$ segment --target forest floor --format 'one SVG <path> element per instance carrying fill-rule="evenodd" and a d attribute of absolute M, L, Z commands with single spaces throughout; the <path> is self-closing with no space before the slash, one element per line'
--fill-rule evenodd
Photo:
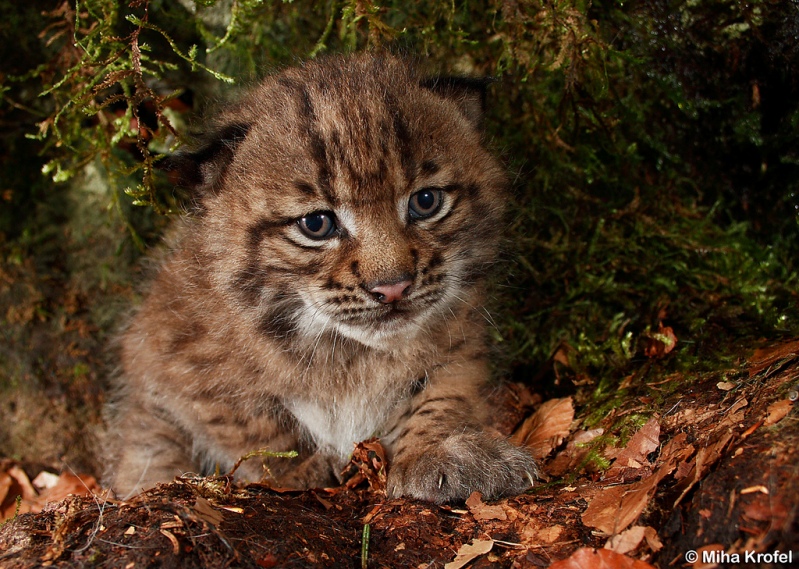
<path fill-rule="evenodd" d="M 289 491 L 260 485 L 236 486 L 229 477 L 180 479 L 128 500 L 111 499 L 90 476 L 39 474 L 31 466 L 8 460 L 0 465 L 0 500 L 6 521 L 0 529 L 0 563 L 4 568 L 53 567 L 351 567 L 594 568 L 708 567 L 723 566 L 782 567 L 799 563 L 799 417 L 792 410 L 799 393 L 799 339 L 755 350 L 733 370 L 700 374 L 676 373 L 656 379 L 647 374 L 648 393 L 664 393 L 660 399 L 632 394 L 588 430 L 575 414 L 572 397 L 541 402 L 525 385 L 507 383 L 491 394 L 498 428 L 541 459 L 543 478 L 528 494 L 486 504 L 476 492 L 463 504 L 436 505 L 386 497 L 384 460 L 379 442 L 361 443 L 354 452 L 349 481 L 341 488 Z M 608 434 L 624 415 L 644 417 L 626 437 L 614 438 Z"/>

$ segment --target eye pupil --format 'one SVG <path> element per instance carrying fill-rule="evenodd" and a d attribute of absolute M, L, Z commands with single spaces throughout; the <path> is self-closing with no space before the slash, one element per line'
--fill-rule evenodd
<path fill-rule="evenodd" d="M 298 223 L 301 230 L 306 236 L 312 239 L 325 239 L 331 236 L 337 228 L 332 213 L 326 212 L 314 212 L 301 218 Z"/>
<path fill-rule="evenodd" d="M 317 233 L 324 227 L 325 223 L 325 218 L 321 215 L 317 214 L 317 215 L 308 216 L 305 221 L 306 228 L 313 233 Z"/>
<path fill-rule="evenodd" d="M 409 201 L 409 214 L 412 219 L 425 219 L 434 215 L 439 209 L 442 203 L 442 191 L 438 189 L 423 189 L 413 194 Z"/>
<path fill-rule="evenodd" d="M 424 210 L 431 209 L 435 204 L 436 200 L 436 196 L 430 191 L 424 191 L 420 192 L 417 200 L 418 205 Z"/>

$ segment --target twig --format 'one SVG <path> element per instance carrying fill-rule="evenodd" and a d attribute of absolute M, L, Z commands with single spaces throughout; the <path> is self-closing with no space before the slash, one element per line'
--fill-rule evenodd
<path fill-rule="evenodd" d="M 232 477 L 235 472 L 244 461 L 258 456 L 270 458 L 296 458 L 299 454 L 295 451 L 273 451 L 263 448 L 257 450 L 251 451 L 240 457 L 226 476 Z"/>

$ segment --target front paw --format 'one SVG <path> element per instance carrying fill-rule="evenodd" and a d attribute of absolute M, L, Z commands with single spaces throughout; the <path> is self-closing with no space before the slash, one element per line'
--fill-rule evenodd
<path fill-rule="evenodd" d="M 396 456 L 388 474 L 387 485 L 391 497 L 407 496 L 436 503 L 465 500 L 472 492 L 478 491 L 487 499 L 494 499 L 508 495 L 518 494 L 532 487 L 538 472 L 534 459 L 525 451 L 505 441 L 479 431 L 474 431 L 451 435 L 435 445 L 407 449 Z"/>

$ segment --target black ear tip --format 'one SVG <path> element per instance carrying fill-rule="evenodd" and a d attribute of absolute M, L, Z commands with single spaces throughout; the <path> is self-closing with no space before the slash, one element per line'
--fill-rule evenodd
<path fill-rule="evenodd" d="M 421 82 L 423 87 L 444 95 L 468 94 L 477 95 L 484 99 L 489 86 L 499 79 L 492 77 L 475 77 L 453 76 L 438 76 L 426 79 Z"/>
<path fill-rule="evenodd" d="M 171 155 L 164 158 L 157 163 L 157 168 L 167 173 L 172 183 L 177 186 L 184 188 L 198 191 L 202 193 L 215 187 L 232 159 L 235 150 L 248 134 L 251 125 L 239 122 L 225 125 L 218 129 L 202 135 L 198 136 L 194 144 L 190 144 Z"/>
<path fill-rule="evenodd" d="M 178 153 L 164 156 L 154 164 L 154 168 L 161 171 L 169 173 L 180 169 L 182 165 L 181 163 L 185 158 Z"/>
<path fill-rule="evenodd" d="M 421 82 L 421 86 L 455 103 L 467 119 L 479 130 L 482 126 L 482 120 L 486 104 L 488 87 L 498 79 L 491 77 L 440 76 L 426 79 Z"/>
<path fill-rule="evenodd" d="M 155 168 L 166 173 L 171 183 L 176 186 L 182 188 L 195 188 L 203 184 L 203 177 L 196 161 L 190 154 L 178 150 L 177 153 L 163 158 L 155 164 Z"/>

